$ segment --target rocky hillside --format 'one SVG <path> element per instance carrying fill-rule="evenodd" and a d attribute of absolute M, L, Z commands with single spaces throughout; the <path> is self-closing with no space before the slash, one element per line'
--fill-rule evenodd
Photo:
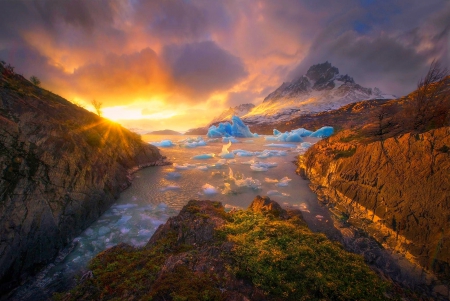
<path fill-rule="evenodd" d="M 242 104 L 235 107 L 231 107 L 228 109 L 223 111 L 220 115 L 215 117 L 210 123 L 210 124 L 214 124 L 220 122 L 232 120 L 231 119 L 232 116 L 236 116 L 240 117 L 247 114 L 248 113 L 256 106 L 253 104 L 247 103 L 249 104 Z"/>
<path fill-rule="evenodd" d="M 287 211 L 268 198 L 257 197 L 247 210 L 226 213 L 221 203 L 208 201 L 190 201 L 181 211 L 178 216 L 170 218 L 165 225 L 161 225 L 145 248 L 137 249 L 123 244 L 104 251 L 93 260 L 80 285 L 69 293 L 58 295 L 61 300 L 246 300 L 385 300 L 391 298 L 390 285 L 382 280 L 364 264 L 362 257 L 344 251 L 340 244 L 329 241 L 323 234 L 313 233 L 308 229 L 299 211 Z"/>
<path fill-rule="evenodd" d="M 299 159 L 299 172 L 310 179 L 313 190 L 318 193 L 324 203 L 343 214 L 350 222 L 366 231 L 386 247 L 398 251 L 422 267 L 433 272 L 443 279 L 450 279 L 450 106 L 450 82 L 448 78 L 441 81 L 425 84 L 406 98 L 388 102 L 378 105 L 364 122 L 355 123 L 351 126 L 344 126 L 342 131 L 335 135 L 318 143 Z"/>
<path fill-rule="evenodd" d="M 376 88 L 372 89 L 363 87 L 355 82 L 353 78 L 348 75 L 343 75 L 339 74 L 339 70 L 328 62 L 314 65 L 309 68 L 306 74 L 290 82 L 286 82 L 273 92 L 268 95 L 261 104 L 257 106 L 250 112 L 243 116 L 243 120 L 248 123 L 259 124 L 264 124 L 281 121 L 285 122 L 302 115 L 337 109 L 345 105 L 362 100 L 377 99 L 391 99 L 395 96 L 382 94 L 380 90 Z"/>
<path fill-rule="evenodd" d="M 107 120 L 76 106 L 64 99 L 29 82 L 21 76 L 14 73 L 11 67 L 0 64 L 0 255 L 0 292 L 4 293 L 19 283 L 29 274 L 34 272 L 54 258 L 63 247 L 101 215 L 114 201 L 122 190 L 130 186 L 130 173 L 135 168 L 152 165 L 163 164 L 163 160 L 157 148 L 143 143 L 139 136 Z"/>

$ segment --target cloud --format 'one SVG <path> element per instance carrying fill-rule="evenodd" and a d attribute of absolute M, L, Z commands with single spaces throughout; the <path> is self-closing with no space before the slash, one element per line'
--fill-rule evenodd
<path fill-rule="evenodd" d="M 240 80 L 247 76 L 247 72 L 241 59 L 220 48 L 217 44 L 211 41 L 202 42 L 180 45 L 169 45 L 164 50 L 164 57 L 170 67 L 174 80 L 184 92 L 201 101 L 206 99 L 211 93 L 225 90 L 230 88 Z"/>
<path fill-rule="evenodd" d="M 300 0 L 258 1 L 220 0 L 215 1 L 201 0 L 180 1 L 176 0 L 100 0 L 96 1 L 78 0 L 65 1 L 53 0 L 0 1 L 0 58 L 15 66 L 17 71 L 27 77 L 35 75 L 42 79 L 43 86 L 67 98 L 96 99 L 103 101 L 105 106 L 130 105 L 137 102 L 144 104 L 137 112 L 145 111 L 144 100 L 156 98 L 161 101 L 161 111 L 181 110 L 181 106 L 202 106 L 209 112 L 248 102 L 258 103 L 283 82 L 304 73 L 311 65 L 328 60 L 339 68 L 341 72 L 350 74 L 359 83 L 366 86 L 377 86 L 386 92 L 402 95 L 414 89 L 417 81 L 427 70 L 431 60 L 436 57 L 449 67 L 450 61 L 450 3 L 446 0 L 406 0 L 384 1 L 361 0 L 323 1 Z"/>
<path fill-rule="evenodd" d="M 76 90 L 81 96 L 90 99 L 102 100 L 109 105 L 115 105 L 131 103 L 139 99 L 150 99 L 161 94 L 167 93 L 172 84 L 165 65 L 160 60 L 156 53 L 151 48 L 145 48 L 142 51 L 125 55 L 108 54 L 102 62 L 85 65 L 77 69 L 70 75 L 70 79 Z"/>

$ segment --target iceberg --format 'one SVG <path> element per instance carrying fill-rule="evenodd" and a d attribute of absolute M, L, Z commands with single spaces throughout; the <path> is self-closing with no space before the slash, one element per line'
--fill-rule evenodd
<path fill-rule="evenodd" d="M 195 156 L 194 156 L 190 159 L 196 159 L 200 160 L 205 159 L 209 159 L 215 157 L 215 154 L 211 153 L 212 154 L 202 154 Z"/>
<path fill-rule="evenodd" d="M 218 190 L 213 186 L 207 183 L 206 184 L 202 186 L 203 192 L 206 195 L 210 195 L 217 194 L 218 192 Z"/>
<path fill-rule="evenodd" d="M 227 145 L 223 145 L 221 153 L 219 155 L 221 158 L 232 159 L 234 158 L 234 153 L 230 153 L 228 150 L 232 143 L 230 140 Z"/>
<path fill-rule="evenodd" d="M 287 177 L 283 177 L 276 185 L 280 187 L 284 187 L 288 186 L 288 183 L 293 179 L 291 179 Z"/>
<path fill-rule="evenodd" d="M 269 147 L 274 147 L 289 148 L 294 148 L 297 146 L 293 144 L 278 144 L 273 143 L 269 144 L 263 145 Z"/>
<path fill-rule="evenodd" d="M 160 191 L 163 192 L 177 190 L 181 189 L 179 188 L 181 187 L 174 185 L 168 185 L 168 186 L 161 188 Z"/>
<path fill-rule="evenodd" d="M 334 131 L 333 127 L 328 126 L 324 126 L 311 134 L 310 137 L 325 138 L 331 136 L 334 132 Z"/>
<path fill-rule="evenodd" d="M 163 140 L 159 142 L 150 142 L 150 144 L 151 144 L 158 147 L 171 147 L 176 145 L 174 144 L 173 144 L 171 140 Z"/>
<path fill-rule="evenodd" d="M 273 131 L 273 136 L 266 136 L 265 139 L 267 141 L 274 141 L 293 142 L 303 142 L 303 141 L 302 137 L 306 137 L 312 134 L 312 131 L 307 130 L 303 128 L 299 128 L 289 132 L 281 133 L 279 130 L 275 129 Z"/>
<path fill-rule="evenodd" d="M 207 136 L 210 138 L 231 137 L 245 138 L 254 137 L 259 137 L 252 134 L 247 125 L 237 116 L 232 116 L 231 121 L 231 125 L 229 122 L 221 123 L 218 126 L 212 125 L 208 130 Z"/>
<path fill-rule="evenodd" d="M 256 165 L 251 165 L 250 168 L 251 169 L 254 171 L 259 171 L 264 172 L 268 170 L 268 168 L 264 166 Z"/>
<path fill-rule="evenodd" d="M 227 143 L 225 142 L 239 143 L 239 142 L 235 137 L 231 136 L 229 137 L 224 137 L 222 138 L 222 142 Z"/>
<path fill-rule="evenodd" d="M 203 139 L 203 138 L 199 136 L 200 137 L 194 138 L 188 138 L 178 141 L 180 147 L 193 148 L 201 146 L 206 146 L 207 144 Z"/>
<path fill-rule="evenodd" d="M 165 178 L 168 179 L 176 179 L 181 177 L 181 174 L 177 172 L 170 172 L 166 174 Z"/>

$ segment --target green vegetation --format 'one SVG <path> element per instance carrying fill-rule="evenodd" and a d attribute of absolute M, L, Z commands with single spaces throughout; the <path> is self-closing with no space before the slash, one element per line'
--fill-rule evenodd
<path fill-rule="evenodd" d="M 223 207 L 216 202 L 211 204 L 215 218 L 227 215 L 225 225 L 215 231 L 214 240 L 211 244 L 201 246 L 185 244 L 180 237 L 179 230 L 168 230 L 163 238 L 157 240 L 155 245 L 138 249 L 123 245 L 101 253 L 91 261 L 89 268 L 93 273 L 93 278 L 86 280 L 68 294 L 57 294 L 54 299 L 64 300 L 224 300 L 233 289 L 250 297 L 250 286 L 263 294 L 265 300 L 385 300 L 383 293 L 388 289 L 388 285 L 366 266 L 361 256 L 348 253 L 342 246 L 327 239 L 325 235 L 311 232 L 300 217 L 296 216 L 288 220 L 278 218 L 271 214 L 263 214 L 250 211 L 239 211 L 229 214 L 224 213 Z M 183 210 L 189 217 L 175 223 L 183 229 L 191 223 L 197 224 L 197 214 L 206 212 L 196 204 L 192 203 Z M 192 267 L 200 261 L 210 268 L 200 272 Z M 242 284 L 236 283 L 246 283 L 245 289 L 241 292 Z"/>
<path fill-rule="evenodd" d="M 266 295 L 282 300 L 385 300 L 383 293 L 388 286 L 366 266 L 362 257 L 345 251 L 340 244 L 331 242 L 324 234 L 312 233 L 306 226 L 301 226 L 298 219 L 285 221 L 246 211 L 241 211 L 233 214 L 233 222 L 227 224 L 223 231 L 228 234 L 227 239 L 235 243 L 233 253 L 229 255 L 235 260 L 236 264 L 230 268 L 238 278 L 243 278 L 249 280 L 256 286 L 263 290 Z"/>
<path fill-rule="evenodd" d="M 34 76 L 31 76 L 30 79 L 31 83 L 32 83 L 36 86 L 40 86 L 41 82 L 38 77 Z"/>
<path fill-rule="evenodd" d="M 348 150 L 338 150 L 334 151 L 334 159 L 345 158 L 351 157 L 355 154 L 356 150 L 356 148 L 352 148 Z"/>

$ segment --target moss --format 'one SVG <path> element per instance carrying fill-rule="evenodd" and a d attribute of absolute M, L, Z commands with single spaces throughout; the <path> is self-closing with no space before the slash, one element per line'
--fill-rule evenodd
<path fill-rule="evenodd" d="M 237 263 L 229 269 L 239 278 L 246 279 L 262 290 L 269 297 L 285 300 L 386 300 L 384 293 L 388 285 L 366 266 L 362 257 L 345 251 L 340 244 L 329 241 L 323 234 L 313 233 L 306 227 L 290 221 L 285 221 L 245 211 L 241 211 L 234 214 L 233 222 L 227 224 L 222 231 L 227 235 L 228 240 L 234 242 L 235 246 L 231 254 L 222 254 L 230 257 Z"/>
<path fill-rule="evenodd" d="M 348 150 L 344 150 L 334 151 L 334 159 L 345 158 L 351 157 L 355 154 L 356 150 L 356 148 L 352 148 Z"/>
<path fill-rule="evenodd" d="M 193 270 L 190 264 L 199 260 L 206 260 L 205 255 L 192 245 L 183 244 L 178 241 L 178 231 L 170 231 L 152 247 L 137 249 L 124 245 L 105 251 L 92 260 L 89 267 L 93 271 L 94 277 L 82 283 L 68 295 L 56 295 L 54 299 L 63 300 L 221 300 L 226 298 L 228 288 L 229 273 L 239 281 L 250 284 L 264 293 L 267 300 L 385 300 L 383 293 L 388 288 L 387 284 L 378 278 L 365 264 L 361 256 L 351 254 L 345 251 L 340 244 L 329 241 L 325 235 L 311 232 L 304 223 L 295 217 L 288 220 L 283 220 L 273 216 L 249 211 L 239 211 L 232 214 L 227 214 L 228 222 L 215 232 L 215 245 L 218 250 L 224 242 L 232 242 L 232 251 L 228 248 L 222 249 L 220 257 L 226 264 L 227 273 L 218 274 L 212 262 L 210 270 Z M 199 206 L 191 204 L 184 209 L 199 214 Z M 183 263 L 169 269 L 166 263 L 175 260 Z M 215 210 L 223 211 L 223 207 L 211 206 Z"/>

